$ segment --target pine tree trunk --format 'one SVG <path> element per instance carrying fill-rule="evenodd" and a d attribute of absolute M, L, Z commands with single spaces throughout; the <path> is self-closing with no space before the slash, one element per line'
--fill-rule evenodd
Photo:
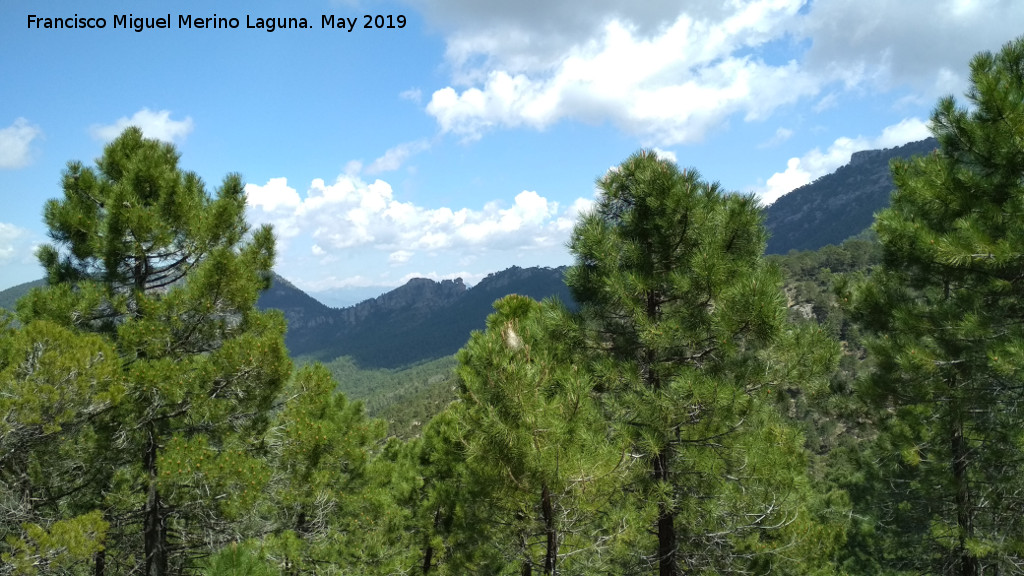
<path fill-rule="evenodd" d="M 959 576 L 979 576 L 980 572 L 979 559 L 967 548 L 967 540 L 973 537 L 973 523 L 970 487 L 968 481 L 968 471 L 969 455 L 964 435 L 962 419 L 958 413 L 952 428 L 951 441 L 952 468 L 955 491 L 955 500 L 959 540 L 958 547 L 959 556 Z"/>
<path fill-rule="evenodd" d="M 422 574 L 425 576 L 429 574 L 432 566 L 433 548 L 430 544 L 427 544 L 424 550 L 423 556 L 422 567 Z"/>
<path fill-rule="evenodd" d="M 658 504 L 658 516 L 657 520 L 659 576 L 678 576 L 676 552 L 677 547 L 674 520 L 674 514 L 669 504 L 661 500 Z M 668 480 L 668 465 L 669 455 L 667 446 L 654 459 L 654 468 L 653 473 L 655 482 L 664 482 Z"/>
<path fill-rule="evenodd" d="M 521 528 L 519 534 L 521 551 L 522 553 L 522 562 L 520 572 L 520 576 L 532 576 L 532 560 L 529 548 L 528 536 L 525 528 Z M 525 515 L 521 512 L 517 512 L 516 516 L 521 524 L 525 519 Z"/>
<path fill-rule="evenodd" d="M 425 576 L 429 573 L 432 567 L 434 549 L 430 542 L 431 534 L 427 534 L 427 541 L 424 549 L 422 567 L 422 574 Z M 440 527 L 442 506 L 438 506 L 435 511 L 432 527 L 435 533 L 439 525 Z"/>
<path fill-rule="evenodd" d="M 101 549 L 95 553 L 94 560 L 94 576 L 105 576 L 105 549 Z"/>
<path fill-rule="evenodd" d="M 149 486 L 144 513 L 144 534 L 145 572 L 146 576 L 166 576 L 168 571 L 167 543 L 165 522 L 159 494 L 157 487 L 157 441 L 155 432 L 151 426 L 145 457 L 145 464 L 149 477 Z"/>
<path fill-rule="evenodd" d="M 678 576 L 678 570 L 676 554 L 677 548 L 673 507 L 670 502 L 658 501 L 658 516 L 657 520 L 659 576 Z M 670 478 L 669 463 L 671 459 L 671 446 L 665 444 L 654 458 L 652 474 L 655 484 L 669 483 Z M 649 348 L 645 352 L 643 371 L 647 386 L 654 391 L 660 391 L 662 384 L 656 369 L 657 357 L 655 351 Z M 648 292 L 645 313 L 649 321 L 657 321 L 660 314 L 660 308 L 657 296 L 654 292 Z"/>
<path fill-rule="evenodd" d="M 557 531 L 555 524 L 552 497 L 549 488 L 545 482 L 542 486 L 542 500 L 541 505 L 547 541 L 546 552 L 544 564 L 544 574 L 548 576 L 556 574 L 558 552 Z"/>

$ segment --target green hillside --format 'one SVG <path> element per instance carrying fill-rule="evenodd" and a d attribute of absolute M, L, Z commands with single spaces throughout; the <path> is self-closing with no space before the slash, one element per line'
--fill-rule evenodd
<path fill-rule="evenodd" d="M 860 151 L 853 154 L 849 163 L 807 185 L 798 188 L 781 197 L 765 209 L 765 223 L 769 236 L 766 252 L 770 254 L 786 253 L 791 250 L 814 250 L 827 245 L 837 245 L 848 238 L 858 235 L 871 226 L 875 214 L 888 206 L 894 186 L 889 163 L 894 159 L 903 159 L 927 154 L 935 150 L 938 143 L 932 138 L 889 149 Z"/>
<path fill-rule="evenodd" d="M 38 280 L 17 285 L 7 289 L 0 291 L 0 308 L 8 310 L 14 310 L 18 300 L 34 288 L 46 286 L 45 280 Z"/>

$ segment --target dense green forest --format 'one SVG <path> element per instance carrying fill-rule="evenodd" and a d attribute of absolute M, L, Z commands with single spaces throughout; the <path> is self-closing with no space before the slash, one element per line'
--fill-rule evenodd
<path fill-rule="evenodd" d="M 522 295 L 503 296 L 456 356 L 399 369 L 364 370 L 347 357 L 323 363 L 287 355 L 283 314 L 255 307 L 270 278 L 276 248 L 272 229 L 247 226 L 242 180 L 229 174 L 212 194 L 195 174 L 179 168 L 177 150 L 130 127 L 106 147 L 94 167 L 71 161 L 62 177 L 63 197 L 47 202 L 44 212 L 53 243 L 38 252 L 47 280 L 19 301 L 14 316 L 0 310 L 0 575 L 541 574 L 900 574 L 1019 574 L 1024 572 L 1024 428 L 1020 411 L 1024 382 L 1024 43 L 1022 39 L 972 60 L 969 107 L 942 98 L 931 119 L 938 152 L 891 163 L 895 192 L 868 233 L 816 251 L 766 257 L 763 214 L 754 197 L 727 192 L 698 173 L 641 150 L 600 179 L 597 206 L 577 222 L 569 245 L 575 261 L 564 276 L 576 308 Z"/>

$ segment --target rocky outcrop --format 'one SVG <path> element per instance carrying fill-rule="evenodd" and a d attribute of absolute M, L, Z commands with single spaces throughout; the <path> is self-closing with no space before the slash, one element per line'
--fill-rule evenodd
<path fill-rule="evenodd" d="M 353 306 L 336 310 L 337 316 L 342 324 L 353 325 L 375 316 L 390 316 L 400 314 L 412 319 L 419 319 L 438 307 L 447 306 L 465 294 L 467 289 L 462 279 L 444 280 L 439 282 L 424 278 L 410 279 L 406 284 L 375 298 L 367 300 Z"/>
<path fill-rule="evenodd" d="M 281 309 L 288 324 L 286 343 L 293 357 L 307 356 L 326 361 L 341 356 L 350 356 L 366 367 L 394 367 L 450 355 L 466 343 L 472 330 L 482 328 L 495 300 L 513 292 L 538 299 L 554 296 L 569 304 L 570 298 L 563 281 L 564 268 L 513 268 L 491 274 L 474 287 L 468 289 L 462 279 L 436 281 L 418 278 L 382 295 L 345 308 L 328 308 L 282 278 L 275 276 L 271 287 L 260 300 L 259 307 Z"/>

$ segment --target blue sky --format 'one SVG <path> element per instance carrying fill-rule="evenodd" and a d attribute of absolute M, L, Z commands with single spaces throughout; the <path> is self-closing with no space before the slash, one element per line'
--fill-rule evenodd
<path fill-rule="evenodd" d="M 76 1 L 3 0 L 0 14 L 0 289 L 43 276 L 32 250 L 47 239 L 40 212 L 46 199 L 59 196 L 60 173 L 68 160 L 93 161 L 122 127 L 132 124 L 179 147 L 182 167 L 200 174 L 212 192 L 227 172 L 240 172 L 248 184 L 250 221 L 275 224 L 279 239 L 278 273 L 328 303 L 343 304 L 388 290 L 412 277 L 463 278 L 470 284 L 509 266 L 556 266 L 572 262 L 564 246 L 576 216 L 594 200 L 594 179 L 641 147 L 653 148 L 731 189 L 759 194 L 765 203 L 842 165 L 858 149 L 890 147 L 927 136 L 927 120 L 938 96 L 964 93 L 970 56 L 981 50 L 995 50 L 1021 32 L 1024 1 L 765 0 L 628 2 L 624 0 L 484 2 L 476 0 L 343 1 L 339 0 L 253 1 L 184 0 Z M 42 17 L 104 17 L 106 29 L 36 29 L 26 26 L 30 13 Z M 171 29 L 137 31 L 113 28 L 114 15 L 171 18 Z M 179 15 L 237 17 L 238 29 L 180 29 Z M 306 17 L 311 29 L 247 29 L 247 22 L 269 17 Z M 405 16 L 403 29 L 365 29 L 366 15 Z M 354 31 L 321 29 L 322 14 L 359 19 Z"/>

